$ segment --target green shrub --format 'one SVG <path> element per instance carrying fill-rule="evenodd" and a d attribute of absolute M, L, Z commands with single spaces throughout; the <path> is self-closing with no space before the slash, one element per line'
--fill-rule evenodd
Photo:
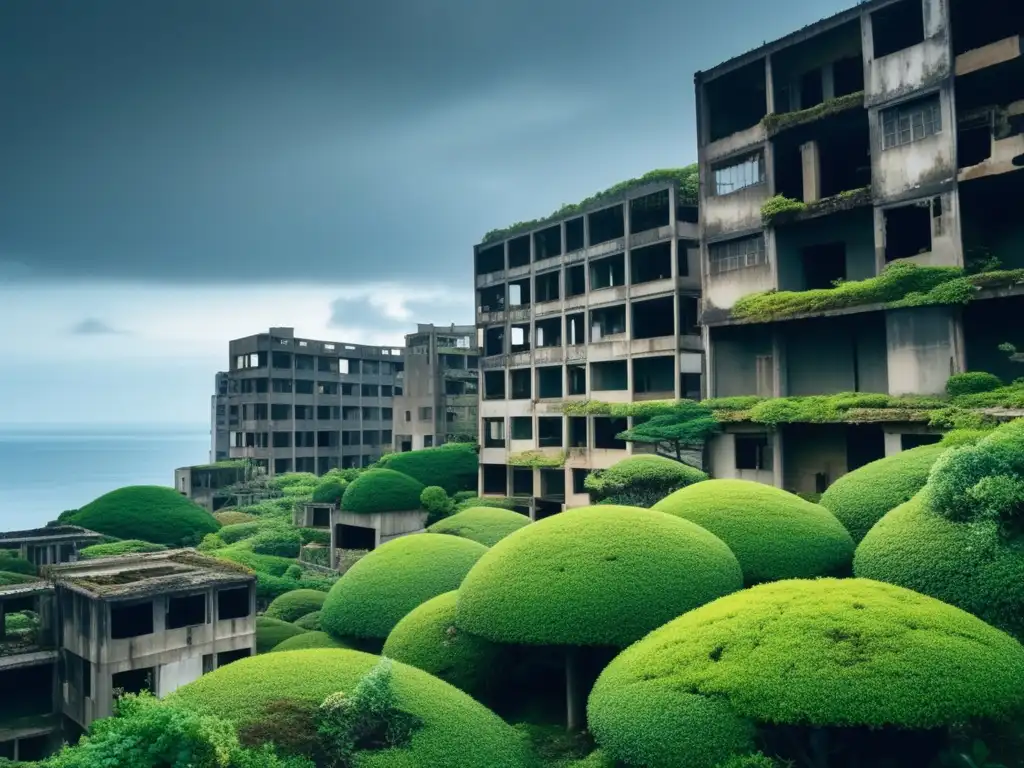
<path fill-rule="evenodd" d="M 459 504 L 470 499 L 476 498 L 477 494 L 476 490 L 469 490 L 465 491 L 459 491 L 452 496 L 453 501 L 457 504 Z"/>
<path fill-rule="evenodd" d="M 439 486 L 427 486 L 420 495 L 420 506 L 428 512 L 427 521 L 428 526 L 452 514 L 454 506 L 453 502 L 448 496 L 444 489 Z"/>
<path fill-rule="evenodd" d="M 270 652 L 276 652 L 302 650 L 316 648 L 349 648 L 345 644 L 333 638 L 323 631 L 303 631 L 303 633 L 287 638 L 272 648 Z"/>
<path fill-rule="evenodd" d="M 292 622 L 297 626 L 308 631 L 321 631 L 321 626 L 320 621 L 321 611 L 317 610 L 306 614 Z"/>
<path fill-rule="evenodd" d="M 227 546 L 226 542 L 217 534 L 207 534 L 197 547 L 198 551 L 206 553 L 212 553 Z"/>
<path fill-rule="evenodd" d="M 21 557 L 16 552 L 5 550 L 0 550 L 0 571 L 30 575 L 36 575 L 37 569 L 35 565 L 28 560 Z"/>
<path fill-rule="evenodd" d="M 259 616 L 256 620 L 256 653 L 267 653 L 286 639 L 304 633 L 304 630 L 288 622 L 265 616 Z"/>
<path fill-rule="evenodd" d="M 26 574 L 16 573 L 12 572 L 0 571 L 0 586 L 6 586 L 29 583 L 33 582 L 40 581 L 39 577 Z"/>
<path fill-rule="evenodd" d="M 23 633 L 33 631 L 39 627 L 39 619 L 38 615 L 32 611 L 20 611 L 22 612 L 9 613 L 5 614 L 4 625 L 6 633 Z"/>
<path fill-rule="evenodd" d="M 736 558 L 721 540 L 693 523 L 664 513 L 624 507 L 596 506 L 570 510 L 531 524 L 502 540 L 484 554 L 459 587 L 457 623 L 460 628 L 496 642 L 537 645 L 595 645 L 624 647 L 681 613 L 742 587 L 742 574 Z"/>
<path fill-rule="evenodd" d="M 472 508 L 479 507 L 490 507 L 511 510 L 515 510 L 517 503 L 514 499 L 503 497 L 478 497 L 474 495 L 463 499 L 457 504 L 455 510 L 456 513 Z"/>
<path fill-rule="evenodd" d="M 342 480 L 335 477 L 325 477 L 314 489 L 311 498 L 312 502 L 326 504 L 339 504 L 346 488 L 348 484 L 347 481 Z"/>
<path fill-rule="evenodd" d="M 221 528 L 218 534 L 226 543 L 230 545 L 242 540 L 253 537 L 262 530 L 268 527 L 268 522 L 257 520 L 250 522 L 227 525 Z"/>
<path fill-rule="evenodd" d="M 639 454 L 623 460 L 604 470 L 599 470 L 587 476 L 583 485 L 595 502 L 612 497 L 623 497 L 627 495 L 639 502 L 639 506 L 649 507 L 678 489 L 709 479 L 705 473 L 693 467 L 662 456 L 650 454 Z"/>
<path fill-rule="evenodd" d="M 342 508 L 347 511 L 362 513 L 369 513 L 416 510 L 420 508 L 420 496 L 423 490 L 423 485 L 409 476 L 390 469 L 372 469 L 365 472 L 346 488 L 342 501 Z"/>
<path fill-rule="evenodd" d="M 654 509 L 687 519 L 708 530 L 728 545 L 740 563 L 746 586 L 783 579 L 848 574 L 855 545 L 840 522 L 826 509 L 773 486 L 745 480 L 723 479 L 706 481 L 680 490 L 655 505 Z"/>
<path fill-rule="evenodd" d="M 452 443 L 437 447 L 405 452 L 387 454 L 378 461 L 377 467 L 389 469 L 400 472 L 413 478 L 423 485 L 436 485 L 442 487 L 448 495 L 462 491 L 475 490 L 478 482 L 478 457 L 475 444 Z"/>
<path fill-rule="evenodd" d="M 81 559 L 92 559 L 138 553 L 144 553 L 162 551 L 167 549 L 165 545 L 155 544 L 135 539 L 137 540 L 126 540 L 103 544 L 99 544 L 88 546 L 80 550 L 79 555 Z M 207 536 L 216 536 L 216 534 L 207 534 Z"/>
<path fill-rule="evenodd" d="M 822 496 L 821 505 L 832 511 L 850 533 L 856 543 L 860 542 L 875 523 L 891 510 L 913 497 L 925 484 L 932 466 L 941 454 L 947 450 L 947 446 L 935 444 L 911 449 L 871 462 L 837 479 Z"/>
<path fill-rule="evenodd" d="M 517 512 L 495 507 L 469 507 L 431 525 L 427 530 L 432 533 L 458 536 L 472 540 L 489 547 L 519 529 L 531 523 L 530 518 Z"/>
<path fill-rule="evenodd" d="M 529 764 L 524 742 L 515 730 L 469 696 L 425 672 L 394 661 L 391 682 L 395 709 L 420 719 L 409 748 L 361 753 L 358 758 L 359 768 L 413 768 L 424 765 L 433 768 L 526 768 Z M 377 656 L 343 649 L 313 649 L 246 658 L 218 669 L 175 691 L 169 698 L 200 713 L 229 718 L 242 730 L 273 718 L 274 706 L 283 702 L 317 706 L 333 693 L 351 691 L 380 662 Z"/>
<path fill-rule="evenodd" d="M 425 533 L 394 539 L 369 553 L 350 568 L 332 588 L 322 608 L 321 624 L 326 631 L 338 638 L 352 637 L 385 639 L 399 621 L 413 609 L 433 597 L 458 588 L 466 574 L 487 550 L 483 545 L 463 538 Z"/>
<path fill-rule="evenodd" d="M 212 552 L 213 556 L 243 565 L 259 573 L 263 573 L 275 576 L 284 576 L 289 567 L 297 563 L 292 559 L 271 555 L 258 554 L 252 551 L 247 540 L 231 546 Z M 293 584 L 292 589 L 296 588 Z"/>
<path fill-rule="evenodd" d="M 655 631 L 614 659 L 600 676 L 589 699 L 588 712 L 591 730 L 601 747 L 616 760 L 649 768 L 709 768 L 736 755 L 752 752 L 755 725 L 932 729 L 978 718 L 998 719 L 1018 712 L 1024 703 L 1024 648 L 1012 638 L 959 609 L 899 587 L 861 579 L 829 579 L 781 581 L 748 589 L 687 613 Z"/>
<path fill-rule="evenodd" d="M 302 545 L 311 544 L 317 544 L 323 546 L 329 546 L 331 541 L 330 531 L 316 528 L 300 528 L 299 532 L 301 539 Z"/>
<path fill-rule="evenodd" d="M 267 608 L 265 615 L 269 617 L 289 622 L 294 622 L 300 618 L 312 612 L 320 610 L 326 597 L 326 593 L 317 590 L 299 589 L 284 594 L 273 600 Z"/>
<path fill-rule="evenodd" d="M 391 631 L 383 648 L 383 655 L 430 673 L 479 699 L 489 680 L 493 679 L 494 668 L 498 661 L 498 647 L 486 640 L 458 629 L 455 624 L 457 592 L 451 591 L 430 599 L 408 613 Z"/>
<path fill-rule="evenodd" d="M 169 546 L 195 546 L 208 533 L 217 532 L 221 525 L 203 508 L 181 495 L 173 488 L 158 486 L 129 486 L 105 494 L 81 508 L 70 520 L 73 524 L 120 539 L 136 539 Z"/>
<path fill-rule="evenodd" d="M 953 397 L 981 393 L 990 392 L 1005 386 L 1000 378 L 988 372 L 966 372 L 952 375 L 948 380 L 946 386 L 947 393 Z"/>
<path fill-rule="evenodd" d="M 290 558 L 298 558 L 302 543 L 298 529 L 281 526 L 262 530 L 250 540 L 253 551 L 258 554 L 271 555 Z"/>
<path fill-rule="evenodd" d="M 259 600 L 269 602 L 291 591 L 298 589 L 311 589 L 326 592 L 334 585 L 332 581 L 324 579 L 303 578 L 298 580 L 281 576 L 277 576 L 262 572 L 256 572 L 257 584 L 257 596 Z"/>
<path fill-rule="evenodd" d="M 302 567 L 297 563 L 296 563 L 289 566 L 283 577 L 297 580 L 301 578 L 303 574 Z"/>
<path fill-rule="evenodd" d="M 268 480 L 268 486 L 274 489 L 283 491 L 295 487 L 301 487 L 316 486 L 321 480 L 313 473 L 303 472 L 292 472 L 290 473 L 278 474 Z"/>
<path fill-rule="evenodd" d="M 227 526 L 242 523 L 253 522 L 259 519 L 257 516 L 235 509 L 223 510 L 214 513 L 214 517 L 220 522 L 222 526 Z"/>

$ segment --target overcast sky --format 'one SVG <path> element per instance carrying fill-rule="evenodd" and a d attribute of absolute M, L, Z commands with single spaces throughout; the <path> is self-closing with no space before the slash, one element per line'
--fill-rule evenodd
<path fill-rule="evenodd" d="M 571 0 L 1 0 L 0 10 L 0 423 L 139 422 L 206 423 L 214 373 L 226 365 L 228 340 L 279 325 L 293 325 L 301 336 L 365 343 L 395 343 L 418 322 L 472 323 L 471 248 L 488 229 L 543 215 L 627 177 L 695 161 L 693 74 L 851 5 L 840 0 L 797 0 L 767 5 L 759 0 L 593 2 Z"/>

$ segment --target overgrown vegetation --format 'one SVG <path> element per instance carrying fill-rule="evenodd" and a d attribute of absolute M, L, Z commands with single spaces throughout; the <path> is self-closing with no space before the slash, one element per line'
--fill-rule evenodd
<path fill-rule="evenodd" d="M 660 413 L 644 418 L 642 422 L 618 434 L 617 438 L 624 441 L 654 445 L 662 451 L 674 457 L 677 462 L 684 462 L 684 453 L 702 450 L 708 439 L 720 430 L 720 426 L 711 409 L 702 403 L 684 399 L 675 402 Z"/>
<path fill-rule="evenodd" d="M 623 460 L 606 469 L 592 472 L 585 479 L 584 486 L 593 502 L 608 503 L 649 508 L 676 490 L 709 479 L 704 472 L 681 462 L 657 455 L 641 454 Z"/>
<path fill-rule="evenodd" d="M 508 464 L 514 466 L 536 468 L 554 468 L 563 467 L 567 457 L 567 453 L 563 451 L 552 453 L 546 452 L 542 450 L 532 450 L 513 454 L 508 457 Z"/>
<path fill-rule="evenodd" d="M 825 117 L 863 106 L 864 102 L 864 92 L 860 91 L 827 100 L 810 108 L 789 112 L 768 114 L 761 120 L 769 136 L 773 136 L 786 129 L 821 119 Z"/>
<path fill-rule="evenodd" d="M 475 506 L 466 508 L 433 524 L 428 528 L 428 532 L 458 536 L 472 540 L 490 548 L 504 538 L 530 523 L 530 518 L 520 513 L 498 507 Z"/>
<path fill-rule="evenodd" d="M 220 523 L 204 509 L 181 495 L 172 488 L 161 486 L 130 486 L 115 490 L 103 495 L 78 510 L 67 522 L 120 539 L 142 540 L 150 543 L 171 546 L 196 546 L 206 534 L 220 530 Z"/>

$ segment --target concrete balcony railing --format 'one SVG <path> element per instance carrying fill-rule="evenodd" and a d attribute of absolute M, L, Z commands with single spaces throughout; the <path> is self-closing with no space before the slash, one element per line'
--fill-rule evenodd
<path fill-rule="evenodd" d="M 565 351 L 562 346 L 552 347 L 544 347 L 538 348 L 533 351 L 533 359 L 535 364 L 554 364 L 563 362 Z"/>

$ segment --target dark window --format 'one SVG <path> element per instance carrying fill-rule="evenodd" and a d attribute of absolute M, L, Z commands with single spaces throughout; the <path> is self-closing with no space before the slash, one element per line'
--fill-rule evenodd
<path fill-rule="evenodd" d="M 228 620 L 246 617 L 250 615 L 250 591 L 247 587 L 220 590 L 217 594 L 218 608 L 218 620 Z"/>
<path fill-rule="evenodd" d="M 169 598 L 166 619 L 166 629 L 174 629 L 202 625 L 207 622 L 206 609 L 206 594 L 193 595 Z"/>
<path fill-rule="evenodd" d="M 532 417 L 511 417 L 511 440 L 532 440 Z"/>
<path fill-rule="evenodd" d="M 314 394 L 314 382 L 310 380 L 295 379 L 295 394 Z"/>
<path fill-rule="evenodd" d="M 111 677 L 111 683 L 115 699 L 124 694 L 137 694 L 146 690 L 153 691 L 155 687 L 155 667 L 145 668 L 114 673 Z"/>
<path fill-rule="evenodd" d="M 900 2 L 887 6 L 871 14 L 871 23 L 874 58 L 879 58 L 905 49 L 922 42 L 925 38 L 924 33 L 923 9 L 922 0 L 902 0 Z"/>
<path fill-rule="evenodd" d="M 581 494 L 586 492 L 585 481 L 591 472 L 591 470 L 583 468 L 573 468 L 572 472 L 573 494 Z"/>
<path fill-rule="evenodd" d="M 91 662 L 86 659 L 82 659 L 82 672 L 81 689 L 84 697 L 92 697 L 92 673 Z"/>
<path fill-rule="evenodd" d="M 249 647 L 235 650 L 219 652 L 217 655 L 217 664 L 218 668 L 223 667 L 238 660 L 246 658 L 252 655 L 252 651 Z"/>
<path fill-rule="evenodd" d="M 882 134 L 882 146 L 883 150 L 906 145 L 939 133 L 942 127 L 940 103 L 938 94 L 917 100 L 886 109 L 881 112 Z"/>
<path fill-rule="evenodd" d="M 939 434 L 907 433 L 909 434 L 901 434 L 901 449 L 905 451 L 925 445 L 931 445 L 940 442 L 943 437 Z"/>
<path fill-rule="evenodd" d="M 124 605 L 115 604 L 111 606 L 111 639 L 121 639 L 151 634 L 153 630 L 153 615 L 154 611 L 152 602 Z"/>
<path fill-rule="evenodd" d="M 617 435 L 627 430 L 627 422 L 626 418 L 594 417 L 594 447 L 601 449 L 615 449 L 622 450 L 626 448 L 626 442 L 618 439 Z"/>
<path fill-rule="evenodd" d="M 736 434 L 735 439 L 735 453 L 736 469 L 745 470 L 772 470 L 772 454 L 771 443 L 767 435 L 744 435 Z"/>
<path fill-rule="evenodd" d="M 885 260 L 890 261 L 896 259 L 912 257 L 922 253 L 930 252 L 932 247 L 932 213 L 931 208 L 927 203 L 910 205 L 884 210 L 885 234 Z"/>

